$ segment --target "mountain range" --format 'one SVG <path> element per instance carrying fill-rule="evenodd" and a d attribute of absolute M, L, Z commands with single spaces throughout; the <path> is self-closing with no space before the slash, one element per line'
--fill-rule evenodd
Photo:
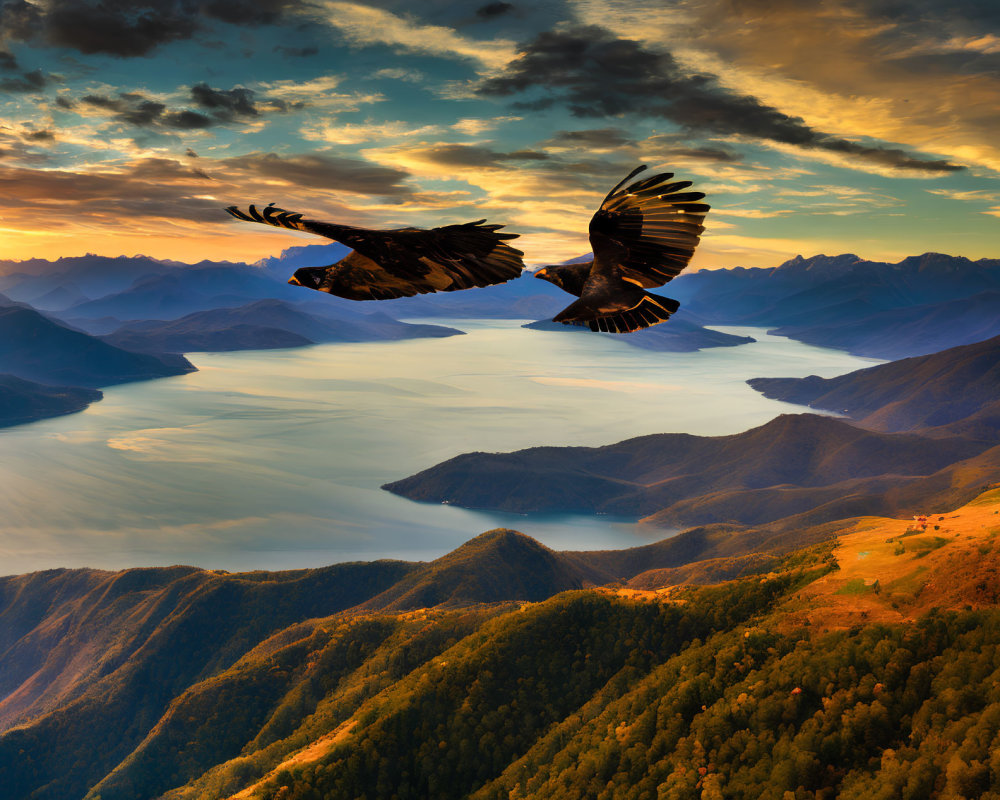
<path fill-rule="evenodd" d="M 953 437 L 931 441 L 917 434 L 886 434 L 869 431 L 830 417 L 802 414 L 782 415 L 760 427 L 731 436 L 705 437 L 683 434 L 656 434 L 597 448 L 543 447 L 508 453 L 470 453 L 456 457 L 410 477 L 383 486 L 386 490 L 414 500 L 520 513 L 599 513 L 619 515 L 673 528 L 721 522 L 754 525 L 806 513 L 811 524 L 861 513 L 905 512 L 914 495 L 932 491 L 954 465 L 979 459 L 991 469 L 1000 455 L 997 443 Z M 979 475 L 972 486 L 950 485 L 950 490 L 973 493 L 983 484 Z"/>
<path fill-rule="evenodd" d="M 869 261 L 852 254 L 804 258 L 800 255 L 774 268 L 704 270 L 683 274 L 669 284 L 669 293 L 687 309 L 713 324 L 765 326 L 781 334 L 812 344 L 843 349 L 859 355 L 890 359 L 927 354 L 948 347 L 970 343 L 1000 334 L 997 293 L 1000 289 L 1000 259 L 973 260 L 930 252 L 893 263 Z"/>
<path fill-rule="evenodd" d="M 56 570 L 0 578 L 0 794 L 6 800 L 412 799 L 671 798 L 991 797 L 1000 745 L 996 655 L 1000 650 L 1000 408 L 999 337 L 832 378 L 755 378 L 750 384 L 770 396 L 850 415 L 787 414 L 749 431 L 719 438 L 660 433 L 598 448 L 535 448 L 515 453 L 462 455 L 389 487 L 415 499 L 502 508 L 628 514 L 664 526 L 698 525 L 658 542 L 626 550 L 557 552 L 514 530 L 492 530 L 429 563 L 382 561 L 277 572 L 231 573 L 181 566 L 122 571 Z M 733 291 L 746 271 L 698 278 L 720 290 L 716 299 L 775 319 L 764 324 L 817 327 L 855 301 L 868 306 L 862 320 L 913 308 L 934 309 L 988 295 L 995 262 L 967 262 L 937 302 L 927 294 L 955 262 L 937 256 L 875 267 L 854 257 L 798 259 Z M 183 358 L 127 352 L 20 304 L 0 306 L 0 369 L 50 370 L 57 376 L 92 367 L 103 379 L 143 374 L 154 362 L 183 369 Z M 160 342 L 213 329 L 236 340 L 252 297 L 225 310 L 196 310 L 194 322 L 127 325 L 121 333 Z M 13 404 L 85 402 L 96 393 L 0 377 L 0 409 L 7 390 Z M 308 327 L 293 336 L 336 329 L 329 317 L 269 300 L 261 313 Z M 127 285 L 109 290 L 124 313 L 152 296 L 142 282 L 130 300 Z M 73 286 L 49 286 L 33 298 L 55 308 L 73 293 Z M 879 277 L 871 294 L 857 295 L 865 269 Z M 74 279 L 79 297 L 108 296 Z M 828 293 L 809 291 L 801 273 L 824 285 Z M 106 286 L 120 279 L 117 265 L 106 265 Z M 18 286 L 45 271 L 32 263 Z M 930 328 L 912 334 L 921 343 L 938 334 Z M 312 261 L 304 247 L 293 258 Z"/>
<path fill-rule="evenodd" d="M 757 525 L 781 520 L 784 525 L 816 524 L 853 515 L 916 513 L 925 505 L 963 503 L 1000 475 L 1000 336 L 980 343 L 880 365 L 832 378 L 755 378 L 748 383 L 771 398 L 849 414 L 853 421 L 808 414 L 782 415 L 760 427 L 732 436 L 698 437 L 685 434 L 663 434 L 642 437 L 599 448 L 559 447 L 533 448 L 512 453 L 466 453 L 382 488 L 413 500 L 522 513 L 538 512 L 613 513 L 668 527 L 714 524 Z"/>
<path fill-rule="evenodd" d="M 124 324 L 112 333 L 103 337 L 104 341 L 131 350 L 170 352 L 219 351 L 294 347 L 323 342 L 387 341 L 423 337 L 442 337 L 462 334 L 458 330 L 442 326 L 399 322 L 381 313 L 342 312 L 338 318 L 310 314 L 298 307 L 283 301 L 270 299 L 257 301 L 243 306 L 198 312 L 170 321 L 151 320 Z"/>
<path fill-rule="evenodd" d="M 847 414 L 866 427 L 883 431 L 916 431 L 939 436 L 958 434 L 991 441 L 1000 441 L 1000 340 L 999 336 L 979 343 L 957 347 L 926 356 L 909 358 L 825 379 L 815 375 L 804 378 L 756 378 L 748 381 L 750 386 L 771 398 Z"/>
<path fill-rule="evenodd" d="M 489 531 L 428 565 L 388 561 L 279 572 L 228 573 L 184 567 L 106 571 L 58 570 L 0 578 L 0 778 L 5 800 L 195 798 L 593 798 L 610 786 L 618 797 L 710 796 L 723 785 L 741 796 L 836 795 L 855 785 L 891 798 L 908 786 L 921 796 L 982 796 L 989 783 L 988 759 L 1000 740 L 991 722 L 1000 708 L 990 692 L 1000 640 L 1000 490 L 933 517 L 933 526 L 877 517 L 842 520 L 800 535 L 811 547 L 779 546 L 700 560 L 663 548 L 678 538 L 626 551 L 558 553 L 513 530 Z"/>
<path fill-rule="evenodd" d="M 54 385 L 93 387 L 181 374 L 192 371 L 194 367 L 179 355 L 136 353 L 124 350 L 82 332 L 67 327 L 29 307 L 15 306 L 0 307 L 0 373 L 8 373 L 27 380 Z"/>

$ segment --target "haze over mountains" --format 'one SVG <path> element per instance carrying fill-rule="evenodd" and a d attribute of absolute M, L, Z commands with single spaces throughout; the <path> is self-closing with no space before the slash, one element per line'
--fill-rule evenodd
<path fill-rule="evenodd" d="M 133 381 L 183 374 L 195 368 L 180 355 L 130 352 L 63 325 L 29 307 L 18 305 L 0 306 L 0 378 L 3 382 L 0 392 L 0 426 L 27 422 L 80 410 L 101 398 L 101 393 L 79 387 L 98 387 Z"/>
<path fill-rule="evenodd" d="M 49 261 L 39 260 L 0 264 L 6 272 L 0 279 L 0 372 L 37 384 L 62 387 L 59 393 L 29 383 L 8 381 L 0 392 L 0 425 L 11 425 L 80 410 L 101 397 L 100 392 L 81 392 L 76 387 L 94 387 L 180 374 L 195 369 L 180 353 L 202 350 L 268 349 L 337 341 L 380 341 L 456 335 L 459 331 L 441 326 L 408 324 L 392 319 L 373 307 L 362 313 L 357 304 L 338 298 L 320 297 L 287 284 L 284 272 L 240 264 L 205 262 L 190 266 L 143 257 L 128 258 L 87 256 Z M 347 250 L 339 245 L 325 248 L 325 255 L 335 258 Z M 88 334 L 110 334 L 100 338 Z"/>
<path fill-rule="evenodd" d="M 308 313 L 284 301 L 267 299 L 236 307 L 197 312 L 173 321 L 150 320 L 123 324 L 111 334 L 104 337 L 105 341 L 128 349 L 172 352 L 219 351 L 292 347 L 329 342 L 386 341 L 418 337 L 442 337 L 462 334 L 457 329 L 434 325 L 416 325 L 397 321 L 380 312 L 364 314 L 356 312 L 341 312 L 334 318 Z"/>
<path fill-rule="evenodd" d="M 780 334 L 813 344 L 844 349 L 855 354 L 890 359 L 926 354 L 949 347 L 976 342 L 1000 334 L 997 293 L 1000 289 L 1000 259 L 974 260 L 929 252 L 892 263 L 867 261 L 855 255 L 796 257 L 774 268 L 707 270 L 683 274 L 669 284 L 671 294 L 688 309 L 711 323 L 765 326 Z"/>

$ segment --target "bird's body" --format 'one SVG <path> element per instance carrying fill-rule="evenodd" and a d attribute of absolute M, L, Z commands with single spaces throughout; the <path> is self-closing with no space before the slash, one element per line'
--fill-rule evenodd
<path fill-rule="evenodd" d="M 414 228 L 381 231 L 304 219 L 300 215 L 277 208 L 272 204 L 260 211 L 252 204 L 246 213 L 233 206 L 225 209 L 233 216 L 239 219 L 318 234 L 351 247 L 353 251 L 333 265 L 301 268 L 295 272 L 289 283 L 355 300 L 381 300 L 439 291 L 452 291 L 501 283 L 519 276 L 523 268 L 520 251 L 509 246 L 505 240 L 516 238 L 517 234 L 497 233 L 502 225 L 484 225 L 486 220 L 425 230 Z"/>
<path fill-rule="evenodd" d="M 555 321 L 588 326 L 595 331 L 627 333 L 665 321 L 680 307 L 677 301 L 650 293 L 644 289 L 664 284 L 680 273 L 689 262 L 703 230 L 701 223 L 710 206 L 697 202 L 705 197 L 701 192 L 683 192 L 691 182 L 665 183 L 674 175 L 663 173 L 625 185 L 646 167 L 639 167 L 611 190 L 591 220 L 589 231 L 594 257 L 592 261 L 576 264 L 549 266 L 537 271 L 535 275 L 580 298 L 554 317 Z"/>

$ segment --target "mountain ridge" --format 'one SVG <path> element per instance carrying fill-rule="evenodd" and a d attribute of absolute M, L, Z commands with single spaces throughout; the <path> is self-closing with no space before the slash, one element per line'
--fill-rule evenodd
<path fill-rule="evenodd" d="M 996 402 L 1000 394 L 1000 335 L 984 341 L 960 346 L 928 355 L 908 358 L 851 372 L 834 378 L 824 379 L 814 375 L 803 378 L 752 378 L 746 383 L 767 397 L 848 414 L 866 427 L 886 431 L 913 431 L 926 430 L 938 436 L 959 432 L 994 440 L 1000 433 Z"/>
<path fill-rule="evenodd" d="M 80 797 L 105 800 L 308 797 L 467 798 L 554 796 L 595 797 L 587 760 L 610 753 L 609 770 L 599 782 L 630 798 L 668 783 L 682 796 L 697 796 L 711 775 L 756 797 L 768 786 L 782 792 L 850 784 L 892 786 L 892 753 L 909 747 L 910 770 L 961 776 L 945 741 L 985 759 L 993 740 L 979 729 L 997 710 L 984 705 L 1000 628 L 1000 488 L 960 508 L 939 511 L 926 522 L 871 517 L 836 521 L 815 534 L 820 544 L 767 555 L 703 560 L 675 569 L 658 565 L 649 552 L 612 551 L 645 568 L 623 584 L 559 592 L 545 599 L 449 604 L 453 576 L 441 569 L 440 607 L 350 609 L 315 618 L 313 611 L 339 604 L 317 588 L 340 586 L 339 606 L 363 594 L 378 598 L 385 582 L 406 582 L 428 566 L 387 562 L 272 573 L 228 574 L 182 567 L 119 571 L 58 570 L 0 579 L 0 662 L 33 648 L 37 660 L 56 650 L 76 657 L 75 672 L 104 663 L 107 670 L 65 703 L 26 717 L 0 735 L 0 777 L 10 800 Z M 524 535 L 502 529 L 474 538 L 452 553 L 513 559 L 513 567 L 548 550 Z M 839 768 L 784 772 L 789 742 L 819 735 L 802 753 L 837 746 Z M 774 754 L 761 770 L 747 770 L 746 741 L 769 734 Z M 959 678 L 978 702 L 959 714 L 944 707 L 963 696 L 939 690 Z M 351 588 L 343 582 L 365 568 L 371 583 Z M 113 647 L 81 647 L 81 634 Z M 226 585 L 240 590 L 226 601 Z"/>
<path fill-rule="evenodd" d="M 74 385 L 93 387 L 186 373 L 195 370 L 194 366 L 181 356 L 169 354 L 160 355 L 135 353 L 118 348 L 82 332 L 68 328 L 26 306 L 0 307 L 0 372 L 6 372 L 27 380 L 57 385 Z"/>
<path fill-rule="evenodd" d="M 825 503 L 859 481 L 867 481 L 869 490 L 883 494 L 896 487 L 989 452 L 996 444 L 959 438 L 932 440 L 913 434 L 885 434 L 870 431 L 833 418 L 807 414 L 786 414 L 744 433 L 702 438 L 685 434 L 654 434 L 600 447 L 540 447 L 509 453 L 473 453 L 461 455 L 382 488 L 413 500 L 523 513 L 542 511 L 618 514 L 662 522 L 669 517 L 671 526 L 726 522 L 757 524 L 809 510 L 810 498 L 821 497 Z M 762 512 L 746 502 L 747 495 L 778 492 L 778 505 L 764 504 Z M 720 518 L 701 507 L 719 493 L 730 516 Z M 734 492 L 744 497 L 742 503 L 729 501 Z M 900 475 L 899 464 L 906 464 L 906 472 Z"/>

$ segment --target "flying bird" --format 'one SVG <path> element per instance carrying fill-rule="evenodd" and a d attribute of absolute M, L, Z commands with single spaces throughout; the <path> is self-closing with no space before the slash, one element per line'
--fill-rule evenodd
<path fill-rule="evenodd" d="M 225 210 L 238 219 L 317 234 L 339 242 L 353 249 L 349 254 L 332 265 L 299 268 L 288 283 L 354 300 L 383 300 L 441 291 L 452 291 L 503 283 L 519 276 L 523 268 L 522 253 L 505 242 L 518 234 L 498 233 L 502 225 L 485 225 L 485 220 L 430 229 L 407 228 L 386 231 L 372 230 L 306 219 L 300 214 L 287 211 L 271 204 L 260 211 L 252 204 L 245 213 L 233 205 Z"/>
<path fill-rule="evenodd" d="M 649 293 L 645 289 L 663 285 L 676 277 L 688 264 L 704 229 L 702 222 L 710 206 L 701 202 L 704 193 L 683 191 L 692 185 L 690 181 L 669 182 L 673 173 L 660 173 L 629 183 L 646 166 L 639 166 L 609 192 L 589 223 L 589 236 L 594 258 L 584 263 L 548 266 L 535 272 L 535 277 L 546 280 L 580 298 L 554 317 L 555 322 L 589 326 L 592 331 L 628 333 L 666 321 L 679 307 L 679 301 Z"/>

